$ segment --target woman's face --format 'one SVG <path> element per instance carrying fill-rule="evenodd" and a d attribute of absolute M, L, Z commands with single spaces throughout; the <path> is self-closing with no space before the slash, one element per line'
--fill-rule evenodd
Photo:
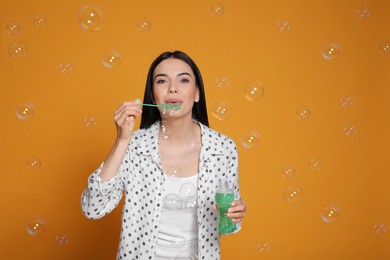
<path fill-rule="evenodd" d="M 169 116 L 176 117 L 190 114 L 192 119 L 192 108 L 195 102 L 199 101 L 199 91 L 196 85 L 196 81 L 195 76 L 190 66 L 182 60 L 173 58 L 169 58 L 164 60 L 155 68 L 153 76 L 153 90 L 154 102 L 157 104 L 180 104 L 180 110 L 165 111 Z M 164 112 L 161 108 L 160 112 Z"/>

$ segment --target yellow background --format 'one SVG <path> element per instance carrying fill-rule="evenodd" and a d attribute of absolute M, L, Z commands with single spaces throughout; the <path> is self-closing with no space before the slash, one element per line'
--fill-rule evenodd
<path fill-rule="evenodd" d="M 390 131 L 389 78 L 390 56 L 380 53 L 379 44 L 390 39 L 390 2 L 385 0 L 305 1 L 220 0 L 226 11 L 219 18 L 210 13 L 211 1 L 202 0 L 126 1 L 94 1 L 103 10 L 103 27 L 97 32 L 83 32 L 78 23 L 78 13 L 87 1 L 2 1 L 0 5 L 0 48 L 1 178 L 0 259 L 114 259 L 119 239 L 120 225 L 120 208 L 102 219 L 94 221 L 88 220 L 81 214 L 80 197 L 89 175 L 105 158 L 115 138 L 113 114 L 121 102 L 142 97 L 147 71 L 152 60 L 163 51 L 179 49 L 189 54 L 197 63 L 204 77 L 210 123 L 213 128 L 232 137 L 239 147 L 241 190 L 248 206 L 248 212 L 239 234 L 222 238 L 222 259 L 390 259 L 390 231 L 377 234 L 374 228 L 375 224 L 385 224 L 390 228 L 390 206 L 389 163 Z M 247 100 L 243 94 L 245 83 L 259 80 L 264 85 L 264 97 L 254 102 Z M 227 121 L 220 121 L 211 114 L 214 102 L 231 103 L 233 114 Z M 46 221 L 46 230 L 42 235 L 30 236 L 25 229 L 27 220 L 38 216 Z M 24 59 L 14 60 L 8 53 L 8 45 L 15 40 L 21 40 L 28 46 L 28 53 Z M 104 67 L 101 61 L 104 52 L 118 50 L 122 56 L 121 65 L 111 69 Z M 30 101 L 35 107 L 35 116 L 23 122 L 15 116 L 16 106 Z M 296 185 L 302 188 L 302 200 L 298 203 L 288 203 L 283 196 L 283 189 L 289 185 Z M 322 208 L 334 204 L 340 208 L 340 220 L 326 224 L 321 218 Z M 321 55 L 322 46 L 331 41 L 340 44 L 340 57 L 327 61 Z M 260 135 L 260 145 L 247 150 L 241 143 L 241 136 L 248 131 L 257 131 Z M 39 170 L 33 172 L 27 168 L 26 161 L 35 155 L 43 162 Z M 296 168 L 295 178 L 285 179 L 280 170 L 287 163 Z M 152 25 L 148 32 L 139 32 L 136 21 L 146 17 Z M 304 121 L 297 118 L 296 110 L 302 106 L 309 108 L 312 116 Z M 16 36 L 7 32 L 6 25 L 15 19 L 22 27 Z M 48 23 L 40 29 L 33 22 L 35 15 L 44 15 Z M 313 157 L 321 160 L 321 169 L 313 172 L 308 164 Z M 68 74 L 60 73 L 59 65 L 68 61 L 74 69 Z M 69 243 L 63 246 L 57 246 L 56 237 L 60 234 L 68 235 Z M 220 88 L 216 86 L 216 78 L 227 76 L 230 84 Z M 282 32 L 278 28 L 278 21 L 288 21 L 292 29 Z M 348 125 L 356 126 L 356 135 L 346 136 L 343 129 Z M 353 105 L 346 107 L 341 106 L 340 97 L 352 97 Z M 96 117 L 96 125 L 88 128 L 84 123 L 84 117 Z M 358 9 L 369 9 L 370 15 L 362 20 L 357 17 Z M 270 252 L 259 252 L 258 243 L 270 243 Z"/>

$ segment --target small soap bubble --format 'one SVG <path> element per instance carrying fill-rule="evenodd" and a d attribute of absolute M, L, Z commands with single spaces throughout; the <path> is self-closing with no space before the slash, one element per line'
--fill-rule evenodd
<path fill-rule="evenodd" d="M 177 210 L 181 208 L 182 202 L 181 198 L 176 194 L 170 193 L 171 194 L 167 194 L 163 199 L 163 204 L 166 209 L 171 210 Z"/>
<path fill-rule="evenodd" d="M 69 243 L 69 239 L 68 235 L 64 234 L 60 234 L 56 236 L 56 242 L 58 246 L 64 246 L 68 244 Z"/>
<path fill-rule="evenodd" d="M 80 11 L 78 21 L 79 19 L 79 24 L 82 30 L 90 32 L 94 32 L 100 30 L 103 24 L 103 13 L 99 7 L 91 4 L 92 5 L 86 5 L 82 7 Z"/>
<path fill-rule="evenodd" d="M 378 234 L 382 234 L 386 232 L 387 232 L 387 228 L 386 224 L 375 224 L 374 227 L 375 232 Z"/>
<path fill-rule="evenodd" d="M 217 88 L 218 87 L 226 87 L 228 85 L 229 81 L 228 77 L 224 76 L 222 76 L 216 79 Z"/>
<path fill-rule="evenodd" d="M 182 198 L 185 198 L 193 196 L 195 197 L 196 195 L 196 186 L 194 184 L 187 182 L 180 187 L 180 193 L 179 193 Z"/>
<path fill-rule="evenodd" d="M 352 105 L 353 104 L 353 100 L 352 97 L 348 96 L 349 97 L 342 97 L 341 96 L 340 101 L 343 107 L 347 107 Z"/>
<path fill-rule="evenodd" d="M 40 234 L 44 233 L 45 229 L 46 229 L 46 225 L 45 221 L 41 218 L 31 218 L 26 225 L 26 229 L 28 233 L 32 236 L 40 235 Z"/>
<path fill-rule="evenodd" d="M 356 135 L 356 131 L 357 131 L 355 126 L 351 125 L 346 126 L 344 128 L 344 132 L 346 136 L 352 136 Z"/>
<path fill-rule="evenodd" d="M 357 17 L 360 19 L 364 19 L 369 17 L 370 15 L 370 11 L 367 9 L 358 9 L 357 12 Z"/>
<path fill-rule="evenodd" d="M 149 20 L 145 18 L 140 18 L 142 19 L 138 20 L 137 25 L 138 30 L 142 32 L 146 32 L 150 30 L 151 26 L 151 24 Z"/>
<path fill-rule="evenodd" d="M 38 170 L 41 166 L 41 162 L 39 158 L 35 156 L 31 157 L 27 160 L 27 165 L 28 169 L 33 171 Z"/>
<path fill-rule="evenodd" d="M 230 118 L 233 112 L 233 110 L 230 104 L 225 102 L 217 102 L 213 104 L 212 113 L 213 116 L 222 121 L 226 120 Z"/>
<path fill-rule="evenodd" d="M 224 7 L 221 3 L 213 3 L 210 8 L 210 10 L 213 15 L 218 17 L 223 15 L 225 10 Z"/>
<path fill-rule="evenodd" d="M 291 165 L 289 164 L 287 164 L 282 167 L 281 172 L 282 176 L 286 178 L 292 178 L 294 177 L 296 172 L 295 168 Z"/>
<path fill-rule="evenodd" d="M 9 22 L 8 21 L 6 28 L 7 32 L 11 34 L 18 34 L 20 32 L 21 28 L 20 23 L 14 20 Z"/>
<path fill-rule="evenodd" d="M 382 42 L 379 46 L 379 49 L 382 54 L 385 55 L 389 55 L 390 53 L 390 41 L 386 41 Z"/>
<path fill-rule="evenodd" d="M 122 59 L 121 54 L 117 51 L 113 50 L 115 51 L 108 52 L 103 55 L 102 60 L 103 64 L 106 68 L 110 69 L 114 67 L 119 65 L 120 64 Z"/>
<path fill-rule="evenodd" d="M 302 192 L 301 188 L 295 185 L 290 185 L 286 187 L 283 192 L 283 195 L 286 201 L 293 203 L 297 203 L 301 201 L 302 199 Z"/>
<path fill-rule="evenodd" d="M 175 256 L 174 260 L 197 260 L 199 259 L 197 254 L 195 252 L 191 252 L 183 251 L 179 253 Z"/>
<path fill-rule="evenodd" d="M 181 169 L 177 167 L 173 167 L 169 169 L 166 173 L 167 177 L 172 180 L 178 180 L 183 177 L 183 173 Z"/>
<path fill-rule="evenodd" d="M 302 106 L 297 109 L 296 114 L 299 119 L 304 120 L 310 118 L 311 112 L 306 106 Z"/>
<path fill-rule="evenodd" d="M 278 27 L 279 31 L 283 32 L 286 31 L 290 30 L 291 27 L 289 22 L 287 21 L 279 21 L 278 23 Z"/>
<path fill-rule="evenodd" d="M 16 109 L 16 116 L 21 120 L 26 120 L 32 118 L 35 114 L 35 110 L 34 105 L 28 102 L 28 103 L 23 104 L 19 104 Z"/>
<path fill-rule="evenodd" d="M 165 141 L 169 139 L 169 131 L 165 125 L 161 124 L 161 134 L 163 138 L 164 141 L 165 139 Z"/>
<path fill-rule="evenodd" d="M 189 140 L 187 143 L 187 148 L 191 150 L 196 150 L 201 147 L 201 142 L 197 140 Z"/>
<path fill-rule="evenodd" d="M 324 207 L 321 212 L 321 216 L 323 221 L 327 223 L 332 223 L 338 221 L 340 217 L 340 210 L 337 206 L 333 205 L 325 207 Z"/>
<path fill-rule="evenodd" d="M 261 253 L 266 253 L 270 251 L 270 243 L 268 242 L 259 242 L 257 248 L 258 246 L 258 251 Z"/>
<path fill-rule="evenodd" d="M 185 238 L 181 236 L 173 236 L 171 241 L 171 245 L 174 247 L 179 248 L 183 247 L 185 243 Z"/>
<path fill-rule="evenodd" d="M 11 57 L 15 59 L 22 59 L 27 55 L 28 51 L 26 44 L 20 41 L 13 41 L 9 46 L 8 48 L 8 52 Z"/>
<path fill-rule="evenodd" d="M 260 82 L 256 81 L 252 81 L 252 82 L 247 83 L 244 88 L 244 96 L 250 101 L 255 101 L 261 98 L 264 94 L 264 88 L 262 84 Z"/>
<path fill-rule="evenodd" d="M 319 159 L 313 158 L 315 159 L 310 160 L 309 165 L 310 169 L 314 171 L 322 169 L 321 168 L 321 163 Z"/>
<path fill-rule="evenodd" d="M 47 21 L 46 17 L 42 15 L 36 15 L 34 19 L 34 24 L 39 27 L 42 27 L 46 25 Z"/>
<path fill-rule="evenodd" d="M 64 62 L 66 63 L 61 63 L 59 67 L 61 73 L 66 74 L 70 73 L 72 70 L 72 65 L 70 63 Z"/>
<path fill-rule="evenodd" d="M 84 118 L 84 122 L 85 126 L 89 128 L 95 126 L 96 124 L 96 118 L 93 116 L 88 116 Z"/>
<path fill-rule="evenodd" d="M 332 60 L 338 58 L 340 55 L 340 47 L 338 43 L 334 42 L 330 42 L 330 43 L 325 44 L 322 48 L 321 52 L 324 59 L 327 60 Z"/>
<path fill-rule="evenodd" d="M 183 199 L 183 204 L 182 206 L 184 211 L 185 211 L 189 213 L 195 213 L 197 209 L 197 205 L 196 196 L 189 196 L 184 198 Z"/>
<path fill-rule="evenodd" d="M 255 131 L 249 131 L 251 132 L 244 133 L 241 137 L 241 142 L 244 147 L 248 149 L 254 147 L 258 146 L 260 142 L 260 134 Z"/>

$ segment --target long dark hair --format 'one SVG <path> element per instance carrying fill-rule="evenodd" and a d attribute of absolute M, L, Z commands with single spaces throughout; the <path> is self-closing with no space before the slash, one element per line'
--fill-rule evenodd
<path fill-rule="evenodd" d="M 206 104 L 205 92 L 202 77 L 200 72 L 197 66 L 193 60 L 186 54 L 180 51 L 175 51 L 173 52 L 165 52 L 159 55 L 153 62 L 150 67 L 147 77 L 144 95 L 143 103 L 148 104 L 153 103 L 153 74 L 156 67 L 164 60 L 170 58 L 180 59 L 186 63 L 190 66 L 195 76 L 196 81 L 196 85 L 199 90 L 199 101 L 194 104 L 192 110 L 192 117 L 196 120 L 204 125 L 209 126 L 208 119 Z M 157 121 L 161 120 L 160 112 L 156 107 L 152 107 L 144 106 L 142 113 L 140 127 L 141 129 L 150 127 L 152 125 Z"/>

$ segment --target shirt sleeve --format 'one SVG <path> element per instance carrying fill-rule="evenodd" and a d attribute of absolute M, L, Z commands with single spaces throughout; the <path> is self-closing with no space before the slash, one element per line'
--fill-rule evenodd
<path fill-rule="evenodd" d="M 87 186 L 82 194 L 81 199 L 81 205 L 83 213 L 87 218 L 92 219 L 97 219 L 102 217 L 106 215 L 112 211 L 119 203 L 122 197 L 125 185 L 125 180 L 127 177 L 129 172 L 129 168 L 128 164 L 129 160 L 129 150 L 127 150 L 123 160 L 122 161 L 118 173 L 112 178 L 108 181 L 103 181 L 99 176 L 103 166 L 104 162 L 101 164 L 99 168 L 92 173 L 89 177 Z"/>
<path fill-rule="evenodd" d="M 235 200 L 241 199 L 238 178 L 238 153 L 237 148 L 233 141 L 233 145 L 230 157 L 228 169 L 228 176 L 229 187 L 232 187 L 234 192 L 235 198 Z M 236 228 L 237 228 L 234 232 L 230 233 L 232 234 L 236 233 L 241 230 L 241 221 L 240 223 L 236 223 Z"/>

